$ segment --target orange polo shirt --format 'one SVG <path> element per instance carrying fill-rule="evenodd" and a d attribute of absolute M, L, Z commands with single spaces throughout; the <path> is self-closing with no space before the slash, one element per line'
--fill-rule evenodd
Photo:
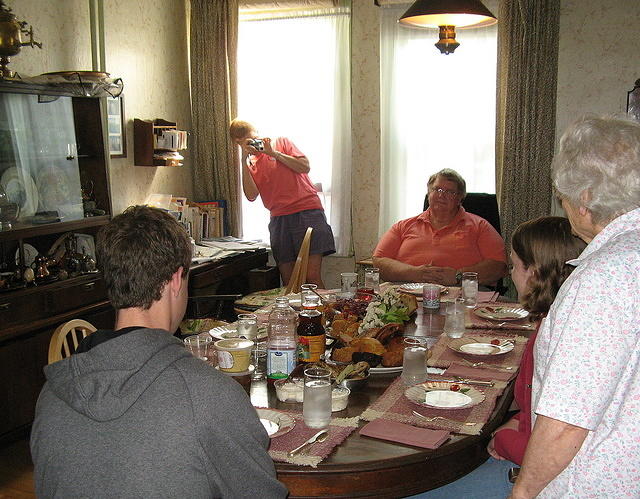
<path fill-rule="evenodd" d="M 310 209 L 322 209 L 322 204 L 316 190 L 307 173 L 297 173 L 271 156 L 262 153 L 251 157 L 249 169 L 264 205 L 270 212 L 271 217 L 291 214 Z M 275 140 L 274 150 L 293 157 L 303 157 L 304 155 L 288 138 L 280 137 Z"/>
<path fill-rule="evenodd" d="M 460 268 L 473 265 L 487 259 L 506 262 L 505 244 L 502 238 L 489 222 L 479 216 L 466 212 L 461 206 L 459 211 L 450 224 L 438 230 L 434 230 L 429 219 L 430 209 L 417 216 L 397 222 L 381 238 L 373 253 L 374 257 L 387 257 L 408 264 L 416 266 L 427 264 L 442 267 Z"/>

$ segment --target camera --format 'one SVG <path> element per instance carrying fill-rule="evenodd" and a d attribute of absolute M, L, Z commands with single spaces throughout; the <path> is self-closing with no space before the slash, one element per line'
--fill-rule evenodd
<path fill-rule="evenodd" d="M 264 144 L 263 140 L 259 139 L 255 139 L 251 138 L 253 139 L 248 139 L 247 144 L 253 147 L 257 150 L 259 151 L 263 151 L 264 149 Z"/>

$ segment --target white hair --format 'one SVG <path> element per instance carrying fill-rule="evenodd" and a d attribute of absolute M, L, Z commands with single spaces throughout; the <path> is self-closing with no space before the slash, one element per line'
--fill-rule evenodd
<path fill-rule="evenodd" d="M 576 207 L 585 206 L 591 213 L 593 223 L 605 225 L 615 218 L 640 206 L 640 123 L 631 119 L 612 116 L 583 116 L 570 125 L 562 136 L 558 153 L 554 157 L 552 165 L 552 178 L 554 187 L 561 198 L 565 199 Z"/>

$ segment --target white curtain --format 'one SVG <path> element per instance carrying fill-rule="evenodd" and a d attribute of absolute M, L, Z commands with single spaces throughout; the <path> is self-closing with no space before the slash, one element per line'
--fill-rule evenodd
<path fill-rule="evenodd" d="M 337 255 L 347 255 L 351 248 L 351 146 L 349 42 L 350 23 L 347 9 L 334 9 L 333 13 L 307 11 L 302 18 L 298 16 L 281 19 L 257 20 L 240 20 L 238 55 L 238 116 L 256 125 L 260 135 L 272 137 L 283 136 L 289 137 L 309 159 L 311 168 L 310 175 L 313 182 L 322 185 L 321 199 L 324 204 L 327 218 L 334 232 Z M 243 234 L 245 238 L 269 240 L 267 227 L 270 217 L 259 198 L 251 204 L 243 197 Z"/>
<path fill-rule="evenodd" d="M 381 197 L 379 235 L 383 234 L 394 222 L 421 213 L 429 175 L 443 168 L 453 168 L 465 178 L 468 192 L 495 192 L 495 132 L 497 27 L 457 30 L 457 39 L 460 45 L 454 54 L 443 55 L 433 46 L 438 40 L 438 29 L 411 29 L 400 25 L 397 21 L 407 8 L 403 6 L 381 8 Z"/>

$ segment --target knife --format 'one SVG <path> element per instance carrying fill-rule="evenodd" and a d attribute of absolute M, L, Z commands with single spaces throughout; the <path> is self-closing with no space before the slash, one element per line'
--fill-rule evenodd
<path fill-rule="evenodd" d="M 427 381 L 435 382 L 456 383 L 460 383 L 472 385 L 493 387 L 495 382 L 491 381 L 474 380 L 465 378 L 445 379 L 427 378 L 426 382 Z"/>

